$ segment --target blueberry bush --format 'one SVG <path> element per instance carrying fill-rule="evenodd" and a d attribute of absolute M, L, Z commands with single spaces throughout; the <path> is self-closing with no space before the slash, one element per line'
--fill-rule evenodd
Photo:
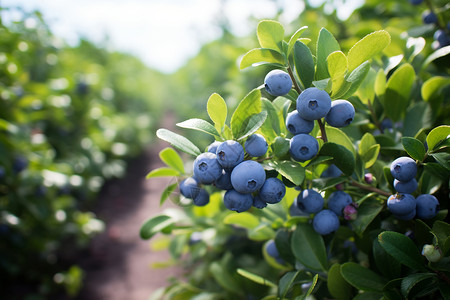
<path fill-rule="evenodd" d="M 142 225 L 140 233 L 143 239 L 153 238 L 153 249 L 169 248 L 173 260 L 159 266 L 185 261 L 187 281 L 177 279 L 154 295 L 155 299 L 302 299 L 310 297 L 321 299 L 450 299 L 450 227 L 448 220 L 450 127 L 448 110 L 450 79 L 446 62 L 450 47 L 445 45 L 425 50 L 425 38 L 408 35 L 394 36 L 382 29 L 367 33 L 360 39 L 346 39 L 344 48 L 330 30 L 322 27 L 314 37 L 304 25 L 288 36 L 282 24 L 274 20 L 261 20 L 256 31 L 259 46 L 245 53 L 240 60 L 240 69 L 265 68 L 270 69 L 233 109 L 221 95 L 213 93 L 204 105 L 209 118 L 191 118 L 175 125 L 211 136 L 210 145 L 202 149 L 182 134 L 163 128 L 157 130 L 156 136 L 172 145 L 159 153 L 166 166 L 150 171 L 146 178 L 171 177 L 172 181 L 161 195 L 160 204 L 169 199 L 181 206 L 150 218 Z M 404 53 L 389 56 L 393 48 Z"/>

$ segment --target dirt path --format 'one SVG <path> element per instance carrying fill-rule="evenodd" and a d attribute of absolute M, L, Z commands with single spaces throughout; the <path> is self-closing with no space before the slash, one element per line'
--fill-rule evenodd
<path fill-rule="evenodd" d="M 106 230 L 92 241 L 87 254 L 82 263 L 82 267 L 87 271 L 84 287 L 77 299 L 82 300 L 120 300 L 126 299 L 133 300 L 146 300 L 157 289 L 167 285 L 167 278 L 181 274 L 181 270 L 174 267 L 165 269 L 151 269 L 150 265 L 155 262 L 167 261 L 170 255 L 166 252 L 152 252 L 149 246 L 149 242 L 141 240 L 139 236 L 139 230 L 142 223 L 148 218 L 160 212 L 165 208 L 175 206 L 168 201 L 160 208 L 159 201 L 162 190 L 167 186 L 169 179 L 165 178 L 146 180 L 145 175 L 152 169 L 163 165 L 158 157 L 158 152 L 167 145 L 159 142 L 150 149 L 146 150 L 143 156 L 131 162 L 126 176 L 122 179 L 110 182 L 105 186 L 100 194 L 96 211 L 97 216 L 106 222 Z"/>

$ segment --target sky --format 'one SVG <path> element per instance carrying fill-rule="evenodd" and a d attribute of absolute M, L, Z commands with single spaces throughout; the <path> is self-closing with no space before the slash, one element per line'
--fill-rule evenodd
<path fill-rule="evenodd" d="M 202 44 L 220 37 L 221 31 L 217 25 L 218 20 L 223 13 L 227 18 L 234 35 L 241 36 L 252 34 L 255 30 L 254 25 L 249 22 L 250 15 L 256 19 L 273 18 L 277 10 L 277 5 L 285 8 L 283 15 L 278 19 L 282 24 L 287 24 L 297 17 L 304 7 L 302 1 L 298 0 L 193 0 L 39 0 L 0 0 L 2 7 L 11 7 L 18 6 L 23 8 L 27 11 L 38 10 L 42 12 L 45 20 L 55 35 L 62 38 L 70 45 L 76 45 L 80 37 L 86 38 L 91 41 L 101 43 L 108 37 L 108 42 L 114 49 L 135 55 L 142 59 L 145 64 L 162 72 L 168 73 L 173 72 L 184 64 L 191 57 L 195 56 Z M 3 12 L 2 17 L 5 21 L 14 20 L 14 15 Z M 324 0 L 316 0 L 317 4 Z"/>

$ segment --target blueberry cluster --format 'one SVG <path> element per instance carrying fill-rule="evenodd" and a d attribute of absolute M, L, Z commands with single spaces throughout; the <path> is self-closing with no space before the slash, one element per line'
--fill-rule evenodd
<path fill-rule="evenodd" d="M 397 219 L 404 220 L 411 220 L 416 216 L 422 219 L 429 219 L 435 217 L 439 209 L 439 202 L 435 196 L 428 194 L 423 194 L 415 198 L 412 194 L 418 188 L 418 184 L 415 178 L 417 171 L 417 166 L 415 161 L 409 157 L 404 156 L 396 159 L 391 163 L 390 170 L 394 180 L 393 185 L 397 193 L 389 197 L 387 201 L 387 207 Z"/>
<path fill-rule="evenodd" d="M 226 191 L 224 197 L 224 204 L 226 208 L 238 212 L 242 212 L 247 210 L 254 206 L 258 208 L 263 208 L 270 204 L 279 203 L 286 193 L 286 189 L 282 181 L 277 178 L 266 178 L 266 173 L 262 165 L 258 162 L 254 160 L 244 160 L 245 154 L 251 157 L 259 157 L 265 155 L 268 149 L 268 144 L 262 135 L 258 134 L 254 134 L 247 138 L 244 147 L 238 142 L 233 140 L 229 140 L 222 142 L 215 141 L 208 147 L 207 152 L 201 154 L 195 159 L 193 169 L 193 176 L 183 180 L 180 184 L 180 192 L 184 197 L 192 199 L 195 205 L 206 205 L 209 201 L 209 195 L 201 185 L 213 185 L 217 188 Z"/>
<path fill-rule="evenodd" d="M 422 20 L 424 24 L 435 24 L 438 29 L 435 31 L 433 36 L 434 40 L 433 47 L 437 49 L 450 45 L 450 22 L 447 23 L 446 26 L 440 25 L 439 18 L 435 12 L 431 10 L 425 10 L 422 14 Z M 423 0 L 410 0 L 410 3 L 414 5 L 419 5 L 423 3 Z"/>
<path fill-rule="evenodd" d="M 313 227 L 316 232 L 322 235 L 327 235 L 337 230 L 340 225 L 339 217 L 342 217 L 346 220 L 355 220 L 357 211 L 356 210 L 357 205 L 352 200 L 351 196 L 347 193 L 339 190 L 331 193 L 326 202 L 327 208 L 324 210 L 325 201 L 321 194 L 312 189 L 306 189 L 301 191 L 292 206 L 290 211 L 291 215 L 306 215 L 315 214 L 312 220 Z"/>

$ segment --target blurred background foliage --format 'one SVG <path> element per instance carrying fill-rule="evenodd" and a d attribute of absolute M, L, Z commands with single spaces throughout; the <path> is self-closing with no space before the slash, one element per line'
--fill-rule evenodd
<path fill-rule="evenodd" d="M 106 179 L 124 176 L 127 160 L 137 156 L 153 140 L 156 127 L 175 125 L 164 123 L 168 112 L 178 121 L 193 118 L 206 118 L 206 101 L 213 92 L 219 93 L 232 109 L 247 92 L 261 85 L 269 68 L 265 66 L 240 71 L 238 66 L 239 58 L 258 44 L 255 33 L 245 37 L 236 37 L 229 29 L 225 17 L 219 21 L 223 32 L 222 37 L 203 46 L 197 55 L 172 74 L 164 74 L 148 68 L 137 58 L 127 54 L 115 52 L 104 45 L 97 45 L 82 39 L 77 46 L 70 47 L 51 33 L 42 15 L 38 12 L 22 12 L 22 21 L 6 25 L 0 20 L 0 271 L 1 287 L 13 291 L 26 285 L 31 289 L 25 293 L 46 296 L 58 289 L 57 285 L 66 286 L 67 293 L 75 296 L 80 286 L 82 271 L 73 263 L 78 249 L 86 246 L 91 236 L 104 228 L 103 223 L 90 212 L 96 196 Z M 314 54 L 315 38 L 321 27 L 325 27 L 336 36 L 345 53 L 348 47 L 370 32 L 380 29 L 388 30 L 393 42 L 384 52 L 387 57 L 405 54 L 407 37 L 425 37 L 426 47 L 413 62 L 414 67 L 433 51 L 433 36 L 437 26 L 422 24 L 421 15 L 427 6 L 414 6 L 405 0 L 368 0 L 346 20 L 338 19 L 337 10 L 347 2 L 330 0 L 318 6 L 305 1 L 305 9 L 292 24 L 283 24 L 288 31 L 285 36 L 290 36 L 294 30 L 305 25 L 309 26 L 303 37 L 313 38 L 310 44 Z M 448 75 L 449 60 L 448 55 L 429 66 L 421 81 L 432 75 Z M 196 143 L 203 150 L 211 141 L 207 136 L 195 134 Z M 436 7 L 446 8 L 442 13 L 449 20 L 450 10 L 445 0 L 435 0 Z M 211 256 L 226 258 L 226 248 L 221 244 Z M 448 96 L 442 106 L 445 113 L 440 121 L 448 121 Z M 241 247 L 237 251 L 246 251 L 254 246 L 239 240 Z M 194 133 L 188 130 L 179 130 L 188 138 Z M 253 29 L 259 20 L 253 19 Z M 390 61 L 378 61 L 381 66 Z M 189 214 L 197 214 L 187 208 Z M 0 8 L 7 13 L 8 8 Z"/>

